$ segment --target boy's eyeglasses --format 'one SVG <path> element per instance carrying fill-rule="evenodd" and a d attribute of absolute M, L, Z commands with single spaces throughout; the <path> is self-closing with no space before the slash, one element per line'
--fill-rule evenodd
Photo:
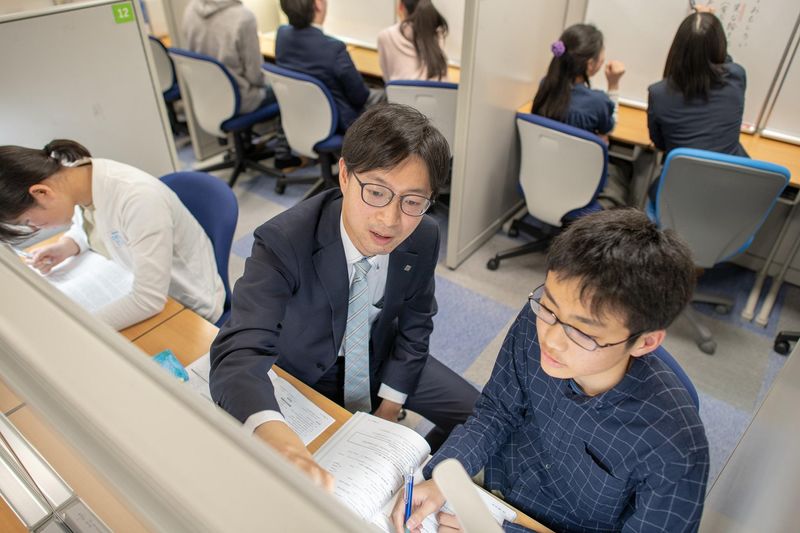
<path fill-rule="evenodd" d="M 561 325 L 567 337 L 581 348 L 588 351 L 592 351 L 625 343 L 638 336 L 642 333 L 636 333 L 621 341 L 612 343 L 600 344 L 593 337 L 586 334 L 574 327 L 561 321 L 556 315 L 541 302 L 541 298 L 544 292 L 544 284 L 542 284 L 531 293 L 528 298 L 530 307 L 536 316 L 550 326 L 557 324 Z"/>
<path fill-rule="evenodd" d="M 361 188 L 361 198 L 367 204 L 374 207 L 384 207 L 390 204 L 396 195 L 396 193 L 384 185 L 372 183 L 363 183 L 354 172 L 351 172 Z M 421 217 L 431 206 L 434 202 L 425 196 L 413 194 L 399 195 L 401 211 L 407 215 L 415 217 Z"/>

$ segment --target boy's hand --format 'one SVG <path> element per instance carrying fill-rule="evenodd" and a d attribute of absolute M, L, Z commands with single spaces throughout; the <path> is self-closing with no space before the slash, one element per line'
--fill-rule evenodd
<path fill-rule="evenodd" d="M 620 78 L 625 74 L 625 66 L 621 61 L 613 60 L 607 63 L 605 70 L 605 75 L 607 79 L 608 87 L 610 91 L 618 90 Z"/>
<path fill-rule="evenodd" d="M 405 504 L 402 490 L 398 497 L 391 515 L 391 520 L 397 533 L 404 533 L 404 527 L 408 526 L 408 529 L 414 533 L 421 531 L 423 520 L 429 515 L 439 510 L 445 502 L 445 498 L 434 481 L 428 480 L 414 486 L 412 501 L 412 513 L 407 523 L 404 524 Z M 459 531 L 444 529 L 440 529 L 440 531 Z"/>
<path fill-rule="evenodd" d="M 437 514 L 437 520 L 439 524 L 438 533 L 453 533 L 464 532 L 456 515 L 442 511 Z"/>
<path fill-rule="evenodd" d="M 80 249 L 75 241 L 65 236 L 56 243 L 39 248 L 32 252 L 32 256 L 28 263 L 43 274 L 47 274 L 57 265 L 61 263 L 68 258 L 79 253 Z"/>

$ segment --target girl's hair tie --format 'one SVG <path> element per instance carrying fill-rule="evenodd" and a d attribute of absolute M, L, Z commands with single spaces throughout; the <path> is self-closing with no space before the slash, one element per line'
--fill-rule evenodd
<path fill-rule="evenodd" d="M 563 55 L 566 50 L 565 44 L 562 40 L 558 40 L 551 44 L 551 51 L 555 57 L 559 57 Z"/>

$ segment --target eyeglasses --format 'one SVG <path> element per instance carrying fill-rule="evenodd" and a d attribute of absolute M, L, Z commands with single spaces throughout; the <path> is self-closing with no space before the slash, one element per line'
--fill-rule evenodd
<path fill-rule="evenodd" d="M 592 351 L 625 343 L 638 336 L 642 333 L 636 333 L 621 341 L 612 343 L 603 344 L 599 344 L 595 338 L 562 321 L 549 309 L 540 301 L 544 291 L 544 285 L 541 285 L 532 292 L 528 298 L 530 307 L 536 316 L 550 326 L 557 324 L 561 325 L 567 337 L 581 348 L 588 351 Z"/>
<path fill-rule="evenodd" d="M 372 183 L 363 183 L 353 171 L 352 173 L 361 188 L 361 198 L 367 204 L 374 207 L 384 207 L 390 204 L 397 194 L 389 188 L 383 185 Z M 407 215 L 415 217 L 422 216 L 432 205 L 433 201 L 427 197 L 421 195 L 411 194 L 399 195 L 401 211 Z"/>

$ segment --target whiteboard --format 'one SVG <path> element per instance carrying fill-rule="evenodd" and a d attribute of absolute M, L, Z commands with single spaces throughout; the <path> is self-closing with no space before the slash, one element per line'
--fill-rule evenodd
<path fill-rule="evenodd" d="M 667 53 L 680 23 L 690 12 L 687 0 L 642 1 L 638 0 L 588 0 L 586 21 L 594 24 L 604 33 L 607 59 L 619 59 L 625 63 L 627 71 L 620 83 L 620 95 L 623 102 L 642 107 L 646 106 L 648 85 L 661 80 Z M 767 102 L 772 84 L 777 74 L 800 13 L 800 2 L 792 0 L 711 0 L 707 4 L 714 6 L 726 30 L 729 55 L 747 71 L 747 87 L 742 129 L 753 131 Z M 592 79 L 593 87 L 606 88 L 605 77 L 601 72 Z"/>
<path fill-rule="evenodd" d="M 12 15 L 0 18 L 0 51 L 0 72 L 4 73 L 0 87 L 0 145 L 13 144 L 37 148 L 56 138 L 74 139 L 87 147 L 93 156 L 114 159 L 135 166 L 157 177 L 175 170 L 174 146 L 154 68 L 150 70 L 148 42 L 136 20 L 116 24 L 112 10 L 112 0 L 57 8 L 34 15 Z"/>
<path fill-rule="evenodd" d="M 800 59 L 796 48 L 784 80 L 777 95 L 773 108 L 768 118 L 762 136 L 793 142 L 800 145 L 800 100 L 798 96 L 800 92 Z"/>
<path fill-rule="evenodd" d="M 445 51 L 448 57 L 449 62 L 456 65 L 460 65 L 461 61 L 461 52 L 463 37 L 464 14 L 465 8 L 465 0 L 433 0 L 433 4 L 447 21 L 449 31 L 445 41 Z"/>

